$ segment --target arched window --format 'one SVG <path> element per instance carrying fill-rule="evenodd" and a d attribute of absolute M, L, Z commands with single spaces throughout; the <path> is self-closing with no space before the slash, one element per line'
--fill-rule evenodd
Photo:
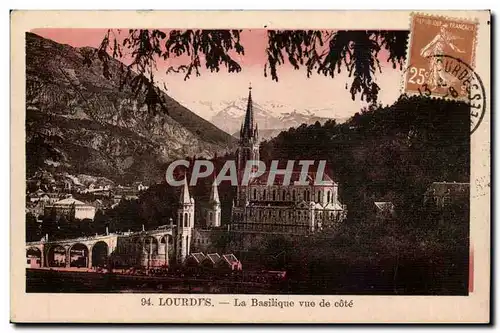
<path fill-rule="evenodd" d="M 331 202 L 330 201 L 331 194 L 330 191 L 327 191 L 327 202 Z"/>
<path fill-rule="evenodd" d="M 292 192 L 292 200 L 295 201 L 296 199 L 296 194 L 294 189 Z"/>
<path fill-rule="evenodd" d="M 187 227 L 188 225 L 188 213 L 184 213 L 184 227 Z"/>
<path fill-rule="evenodd" d="M 263 200 L 266 200 L 267 199 L 266 195 L 266 191 L 264 188 L 263 193 Z"/>
<path fill-rule="evenodd" d="M 257 196 L 257 192 L 255 188 L 254 187 L 253 194 L 253 199 L 256 200 Z"/>
<path fill-rule="evenodd" d="M 320 196 L 320 191 L 318 191 L 317 194 L 317 202 L 319 203 L 321 201 Z"/>
<path fill-rule="evenodd" d="M 285 201 L 286 199 L 286 190 L 283 190 L 282 195 L 282 200 Z"/>
<path fill-rule="evenodd" d="M 275 201 L 276 199 L 276 190 L 273 190 L 272 195 L 272 200 Z"/>
<path fill-rule="evenodd" d="M 211 212 L 209 212 L 209 221 L 212 222 L 213 220 L 213 213 Z"/>

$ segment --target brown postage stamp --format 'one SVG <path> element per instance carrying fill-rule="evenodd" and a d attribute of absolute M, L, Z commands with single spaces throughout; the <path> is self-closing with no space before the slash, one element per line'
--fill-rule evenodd
<path fill-rule="evenodd" d="M 450 11 L 413 14 L 409 11 L 202 12 L 134 11 L 12 11 L 11 16 L 11 322 L 134 323 L 488 323 L 490 310 L 490 75 L 490 13 L 486 11 Z"/>
<path fill-rule="evenodd" d="M 410 94 L 424 94 L 453 99 L 467 99 L 470 95 L 471 77 L 473 73 L 476 51 L 478 22 L 443 16 L 419 14 L 412 14 L 408 49 L 407 70 L 404 80 L 404 92 Z"/>

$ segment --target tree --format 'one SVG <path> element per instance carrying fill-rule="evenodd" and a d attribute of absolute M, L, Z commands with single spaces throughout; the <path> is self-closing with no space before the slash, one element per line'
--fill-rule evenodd
<path fill-rule="evenodd" d="M 75 237 L 75 233 L 77 232 L 75 229 L 75 224 L 71 223 L 67 216 L 65 214 L 61 214 L 57 222 L 57 228 L 56 237 L 60 239 L 66 238 L 70 238 Z"/>
<path fill-rule="evenodd" d="M 242 72 L 242 67 L 235 59 L 235 55 L 244 55 L 245 49 L 241 39 L 241 30 L 169 30 L 147 29 L 129 29 L 127 33 L 121 30 L 108 30 L 96 51 L 85 51 L 84 62 L 90 65 L 96 57 L 103 63 L 103 76 L 110 78 L 110 63 L 112 59 L 124 60 L 124 53 L 132 56 L 129 66 L 121 66 L 121 83 L 130 85 L 135 91 L 145 89 L 147 96 L 145 102 L 149 109 L 159 107 L 166 109 L 158 89 L 154 84 L 154 74 L 158 59 L 168 60 L 174 58 L 185 60 L 182 65 L 168 67 L 167 72 L 184 73 L 186 81 L 194 74 L 200 76 L 200 69 L 204 67 L 211 72 L 219 72 L 224 66 L 230 74 Z M 353 100 L 359 95 L 362 100 L 376 104 L 380 88 L 373 78 L 374 73 L 382 71 L 379 55 L 382 50 L 387 50 L 388 54 L 387 62 L 391 63 L 393 68 L 402 68 L 406 54 L 408 31 L 352 31 L 312 30 L 267 30 L 266 60 L 263 76 L 271 75 L 272 80 L 279 81 L 278 67 L 288 63 L 296 70 L 305 69 L 307 76 L 318 74 L 333 77 L 345 70 L 352 80 L 349 90 Z"/>
<path fill-rule="evenodd" d="M 41 238 L 41 233 L 40 226 L 37 221 L 36 217 L 32 214 L 27 212 L 26 217 L 26 241 L 30 242 L 31 241 L 39 241 Z"/>
<path fill-rule="evenodd" d="M 43 218 L 41 228 L 42 237 L 47 235 L 51 238 L 55 236 L 56 233 L 58 228 L 57 221 L 57 215 L 56 211 L 54 207 L 52 207 L 49 214 Z"/>
<path fill-rule="evenodd" d="M 211 246 L 215 252 L 225 252 L 230 244 L 231 242 L 231 238 L 229 233 L 221 230 L 220 232 L 215 232 L 211 233 L 210 238 L 212 246 Z"/>
<path fill-rule="evenodd" d="M 109 225 L 109 219 L 101 209 L 98 209 L 95 214 L 94 219 L 90 224 L 90 230 L 91 234 L 96 234 L 94 233 L 102 234 L 104 233 L 106 229 Z"/>

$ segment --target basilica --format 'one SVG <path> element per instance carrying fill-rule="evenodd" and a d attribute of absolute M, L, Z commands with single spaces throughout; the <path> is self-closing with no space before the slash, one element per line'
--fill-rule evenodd
<path fill-rule="evenodd" d="M 230 223 L 223 225 L 221 219 L 221 205 L 216 180 L 212 184 L 209 201 L 202 210 L 202 218 L 205 222 L 195 227 L 195 202 L 189 193 L 189 189 L 186 178 L 181 189 L 177 217 L 177 226 L 174 247 L 177 262 L 184 262 L 193 251 L 204 252 L 212 250 L 212 239 L 215 234 L 228 231 L 244 233 L 280 233 L 297 235 L 310 233 L 334 227 L 340 223 L 346 218 L 347 208 L 339 201 L 338 184 L 326 173 L 309 172 L 304 176 L 300 170 L 292 172 L 289 179 L 282 174 L 273 175 L 274 179 L 272 184 L 268 183 L 269 171 L 256 176 L 251 176 L 247 184 L 243 182 L 238 182 L 236 194 L 232 207 Z M 259 143 L 258 128 L 254 118 L 251 90 L 250 88 L 246 113 L 240 132 L 240 139 L 237 154 L 237 171 L 239 175 L 243 174 L 248 161 L 259 161 Z M 315 178 L 321 176 L 320 182 Z"/>
<path fill-rule="evenodd" d="M 284 181 L 283 175 L 277 175 L 273 184 L 267 184 L 268 172 L 250 179 L 247 186 L 238 182 L 237 196 L 232 208 L 230 229 L 234 231 L 249 232 L 265 232 L 303 234 L 333 227 L 345 219 L 348 209 L 339 201 L 338 190 L 338 184 L 325 173 L 319 183 L 315 178 L 318 174 L 313 172 L 307 174 L 306 182 L 300 181 L 301 185 L 296 185 L 295 182 L 302 178 L 301 172 L 292 172 L 290 181 Z M 239 148 L 237 154 L 237 166 L 240 175 L 249 160 L 259 161 L 259 139 L 258 126 L 255 122 L 254 117 L 252 97 L 250 88 L 246 113 L 240 132 Z"/>

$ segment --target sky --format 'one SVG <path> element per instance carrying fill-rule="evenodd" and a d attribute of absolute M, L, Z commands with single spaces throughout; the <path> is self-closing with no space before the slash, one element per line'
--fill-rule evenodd
<path fill-rule="evenodd" d="M 307 109 L 315 111 L 316 115 L 324 117 L 339 118 L 349 117 L 360 110 L 366 104 L 360 100 L 359 94 L 353 102 L 350 92 L 345 86 L 350 87 L 351 81 L 345 70 L 333 79 L 316 73 L 308 79 L 305 69 L 295 70 L 289 65 L 278 68 L 279 82 L 273 81 L 270 76 L 264 78 L 264 67 L 266 59 L 267 31 L 262 29 L 256 30 L 244 30 L 241 35 L 241 42 L 245 49 L 245 56 L 236 55 L 235 59 L 242 67 L 242 71 L 238 73 L 229 73 L 223 68 L 216 74 L 202 69 L 200 78 L 193 75 L 186 81 L 183 74 L 172 73 L 166 74 L 166 69 L 171 65 L 179 65 L 183 59 L 175 59 L 159 62 L 155 79 L 165 85 L 169 95 L 196 113 L 208 120 L 218 111 L 218 107 L 226 102 L 248 97 L 248 88 L 251 83 L 253 100 L 262 105 L 273 103 L 282 104 L 299 111 Z M 57 42 L 77 47 L 89 46 L 98 47 L 108 29 L 33 29 L 34 33 Z M 385 105 L 393 103 L 399 95 L 401 80 L 401 70 L 392 68 L 392 64 L 386 62 L 387 56 L 386 52 L 381 52 L 380 57 L 383 72 L 375 74 L 375 79 L 381 88 L 378 101 Z M 215 106 L 213 111 L 203 105 L 206 101 Z"/>

